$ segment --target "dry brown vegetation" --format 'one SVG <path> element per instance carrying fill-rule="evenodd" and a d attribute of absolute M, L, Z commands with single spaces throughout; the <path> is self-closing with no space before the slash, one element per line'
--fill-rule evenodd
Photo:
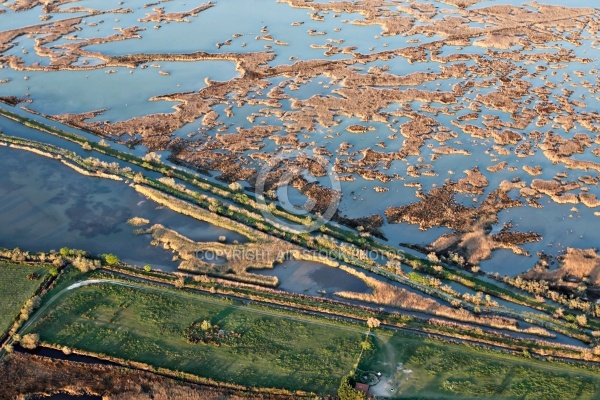
<path fill-rule="evenodd" d="M 130 399 L 147 400 L 187 399 L 191 400 L 244 399 L 248 398 L 261 399 L 289 399 L 302 397 L 290 395 L 263 393 L 231 387 L 215 385 L 204 385 L 184 382 L 148 372 L 118 367 L 96 365 L 51 359 L 22 353 L 13 353 L 0 362 L 0 380 L 4 383 L 0 387 L 0 398 L 7 399 L 25 398 L 34 394 L 45 395 L 60 393 L 75 395 L 94 395 L 103 396 L 103 399 L 120 400 Z"/>
<path fill-rule="evenodd" d="M 448 181 L 444 186 L 432 189 L 428 194 L 418 193 L 421 201 L 401 207 L 391 207 L 386 210 L 386 216 L 391 223 L 407 222 L 419 225 L 421 229 L 427 229 L 434 226 L 446 226 L 456 232 L 444 235 L 431 244 L 431 250 L 441 254 L 453 252 L 462 256 L 472 265 L 490 257 L 493 250 L 501 248 L 509 249 L 517 254 L 530 255 L 520 245 L 541 240 L 540 236 L 533 232 L 513 232 L 510 225 L 505 226 L 499 234 L 489 235 L 489 227 L 497 222 L 497 213 L 507 208 L 522 206 L 521 200 L 514 200 L 508 195 L 509 191 L 519 186 L 506 181 L 501 184 L 499 189 L 491 193 L 477 206 L 465 206 L 455 200 L 455 193 L 481 194 L 483 188 L 487 185 L 487 181 L 478 170 L 464 171 L 468 175 L 457 182 Z"/>
<path fill-rule="evenodd" d="M 154 245 L 161 244 L 163 248 L 171 250 L 182 260 L 179 269 L 183 271 L 206 274 L 225 277 L 243 282 L 256 283 L 267 286 L 277 286 L 278 282 L 276 277 L 258 275 L 247 272 L 248 269 L 256 269 L 273 268 L 277 262 L 282 262 L 294 247 L 285 242 L 275 239 L 270 242 L 266 242 L 239 244 L 225 244 L 217 242 L 197 243 L 174 231 L 157 224 L 146 231 L 152 235 Z M 201 254 L 207 254 L 206 261 L 202 260 Z"/>
<path fill-rule="evenodd" d="M 458 309 L 440 304 L 440 302 L 378 280 L 370 277 L 354 269 L 346 267 L 342 265 L 341 269 L 359 278 L 369 285 L 373 289 L 373 293 L 369 294 L 350 292 L 338 292 L 334 295 L 344 298 L 364 301 L 372 303 L 397 307 L 404 309 L 420 311 L 425 312 L 429 314 L 461 321 L 466 321 L 498 328 L 516 330 L 517 328 L 515 320 L 501 317 L 496 317 L 478 316 L 465 309 Z"/>
<path fill-rule="evenodd" d="M 167 21 L 184 22 L 186 17 L 193 16 L 197 16 L 197 14 L 214 6 L 214 3 L 207 3 L 209 4 L 204 4 L 189 11 L 183 12 L 177 12 L 165 13 L 164 8 L 158 7 L 153 9 L 154 14 L 148 14 L 145 18 L 138 20 L 141 22 L 160 22 Z"/>
<path fill-rule="evenodd" d="M 522 275 L 523 279 L 555 282 L 559 280 L 565 280 L 572 279 L 576 281 L 580 281 L 586 279 L 590 285 L 596 286 L 600 285 L 600 257 L 594 249 L 586 249 L 568 248 L 566 253 L 562 258 L 561 263 L 559 268 L 554 270 L 549 270 L 540 265 Z"/>
<path fill-rule="evenodd" d="M 150 221 L 147 219 L 140 217 L 133 217 L 127 221 L 127 223 L 133 226 L 141 226 L 149 224 Z"/>
<path fill-rule="evenodd" d="M 276 263 L 294 255 L 301 248 L 285 241 L 269 235 L 238 222 L 216 214 L 151 188 L 141 185 L 134 185 L 135 189 L 149 198 L 178 212 L 221 227 L 234 230 L 248 237 L 251 241 L 241 244 L 227 244 L 216 242 L 195 242 L 184 236 L 159 224 L 153 225 L 146 232 L 152 235 L 154 244 L 162 246 L 173 251 L 178 259 L 182 260 L 179 269 L 184 271 L 222 276 L 226 276 L 231 279 L 271 286 L 277 286 L 277 278 L 249 273 L 247 269 L 254 269 L 273 268 Z M 203 253 L 209 254 L 205 262 L 200 258 Z M 240 210 L 233 206 L 230 206 L 231 210 Z M 253 215 L 259 220 L 259 215 Z"/>

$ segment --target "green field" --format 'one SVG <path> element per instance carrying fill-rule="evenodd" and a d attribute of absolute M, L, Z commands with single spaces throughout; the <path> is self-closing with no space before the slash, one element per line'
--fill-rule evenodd
<path fill-rule="evenodd" d="M 445 344 L 425 339 L 397 334 L 393 336 L 380 335 L 374 342 L 374 349 L 361 360 L 359 371 L 383 372 L 383 380 L 371 389 L 375 394 L 379 391 L 393 397 L 429 399 L 450 398 L 462 399 L 477 398 L 497 399 L 501 398 L 514 399 L 550 400 L 561 399 L 600 399 L 600 374 L 566 365 L 478 350 L 462 345 Z"/>
<path fill-rule="evenodd" d="M 167 368 L 221 381 L 259 387 L 270 387 L 311 391 L 319 393 L 335 393 L 341 377 L 352 370 L 360 355 L 363 335 L 358 327 L 350 328 L 324 320 L 293 320 L 294 316 L 249 306 L 236 305 L 224 300 L 187 293 L 147 288 L 133 288 L 107 284 L 80 287 L 66 293 L 49 307 L 49 312 L 41 316 L 27 331 L 39 333 L 42 341 Z M 200 327 L 206 319 L 212 326 L 207 332 Z M 189 342 L 195 337 L 206 341 Z"/>
<path fill-rule="evenodd" d="M 2 305 L 0 308 L 0 336 L 4 334 L 12 325 L 26 301 L 34 294 L 35 290 L 39 287 L 48 271 L 48 268 L 37 266 L 33 267 L 31 266 L 13 265 L 0 263 L 0 302 Z M 37 273 L 40 277 L 31 281 L 28 277 L 31 273 Z"/>

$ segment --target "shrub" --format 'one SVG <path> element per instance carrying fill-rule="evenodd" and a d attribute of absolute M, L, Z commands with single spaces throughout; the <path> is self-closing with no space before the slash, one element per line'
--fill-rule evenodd
<path fill-rule="evenodd" d="M 150 265 L 146 265 L 143 267 L 144 271 L 149 272 L 153 269 L 152 268 Z"/>
<path fill-rule="evenodd" d="M 73 261 L 72 264 L 80 271 L 85 273 L 91 270 L 94 270 L 100 267 L 100 262 L 97 260 L 92 260 L 81 256 L 77 256 Z"/>
<path fill-rule="evenodd" d="M 32 280 L 37 280 L 41 277 L 40 276 L 39 274 L 34 272 L 35 273 L 32 273 L 27 276 L 28 280 L 34 281 Z"/>
<path fill-rule="evenodd" d="M 39 305 L 41 301 L 41 300 L 38 296 L 34 296 L 31 298 L 26 302 L 21 310 L 20 317 L 23 321 L 24 320 L 28 319 L 31 314 Z"/>
<path fill-rule="evenodd" d="M 229 186 L 229 188 L 233 191 L 241 191 L 243 187 L 242 186 L 239 182 L 232 182 Z"/>
<path fill-rule="evenodd" d="M 50 268 L 49 273 L 50 276 L 55 277 L 57 276 L 59 272 L 58 271 L 57 267 L 54 266 Z"/>
<path fill-rule="evenodd" d="M 379 327 L 381 323 L 378 319 L 371 317 L 370 316 L 367 320 L 367 324 L 369 328 L 375 328 Z"/>

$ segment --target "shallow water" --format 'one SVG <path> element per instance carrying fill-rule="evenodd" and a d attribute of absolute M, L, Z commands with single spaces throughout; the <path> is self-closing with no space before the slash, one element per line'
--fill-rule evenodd
<path fill-rule="evenodd" d="M 276 276 L 279 280 L 279 284 L 278 288 L 290 292 L 311 295 L 326 295 L 330 298 L 335 292 L 348 291 L 363 293 L 370 293 L 371 289 L 361 280 L 337 268 L 330 267 L 320 263 L 295 260 L 288 260 L 271 270 L 258 270 L 253 272 L 260 275 L 271 276 Z"/>
<path fill-rule="evenodd" d="M 127 220 L 136 216 L 149 219 L 151 224 L 158 223 L 179 231 L 196 241 L 216 241 L 222 235 L 231 240 L 244 239 L 233 232 L 181 215 L 157 205 L 121 182 L 83 176 L 59 162 L 24 151 L 0 147 L 0 169 L 5 172 L 0 175 L 0 220 L 2 224 L 0 231 L 0 246 L 8 248 L 18 247 L 30 251 L 46 251 L 63 247 L 87 250 L 93 254 L 114 253 L 124 262 L 140 266 L 148 264 L 154 268 L 172 271 L 176 270 L 177 264 L 171 261 L 172 254 L 159 248 L 151 246 L 149 235 L 136 236 L 132 233 L 135 228 L 127 224 Z"/>
<path fill-rule="evenodd" d="M 356 46 L 356 51 L 365 54 L 417 45 L 444 39 L 441 35 L 382 36 L 382 26 L 363 26 L 352 22 L 364 19 L 359 13 L 322 12 L 323 22 L 308 18 L 310 10 L 293 8 L 283 3 L 260 0 L 237 0 L 217 1 L 215 6 L 194 16 L 187 17 L 188 22 L 139 22 L 154 6 L 145 9 L 145 0 L 132 0 L 120 7 L 117 1 L 85 0 L 60 7 L 82 6 L 105 10 L 128 6 L 134 13 L 88 16 L 84 13 L 55 15 L 50 22 L 85 15 L 73 40 L 61 38 L 51 44 L 55 51 L 79 38 L 104 37 L 118 33 L 114 28 L 141 27 L 140 38 L 90 46 L 86 49 L 112 55 L 135 53 L 187 53 L 197 51 L 216 53 L 265 51 L 268 45 L 276 57 L 268 63 L 273 66 L 291 64 L 290 56 L 302 60 L 325 59 L 350 59 L 350 55 L 341 53 L 327 58 L 323 49 L 313 49 L 311 45 L 333 44 L 339 47 Z M 1 95 L 28 96 L 34 101 L 28 107 L 47 114 L 75 113 L 107 108 L 106 112 L 94 119 L 116 121 L 152 113 L 169 113 L 177 103 L 164 101 L 150 102 L 151 97 L 163 94 L 196 91 L 205 87 L 204 78 L 223 82 L 239 76 L 234 63 L 226 61 L 201 61 L 197 62 L 158 62 L 161 68 L 107 68 L 91 71 L 29 72 L 0 69 L 0 79 L 12 79 L 0 87 Z M 437 122 L 459 135 L 446 144 L 468 150 L 472 155 L 446 155 L 434 162 L 429 162 L 434 152 L 426 146 L 421 149 L 424 162 L 432 164 L 437 175 L 414 178 L 406 175 L 406 166 L 419 163 L 417 156 L 409 156 L 406 161 L 394 161 L 388 170 L 377 169 L 389 175 L 397 174 L 404 179 L 385 183 L 356 176 L 355 182 L 340 182 L 343 194 L 340 211 L 350 217 L 359 217 L 375 213 L 382 214 L 387 207 L 405 205 L 418 200 L 415 194 L 416 188 L 403 186 L 409 182 L 421 182 L 425 191 L 443 184 L 446 179 L 460 179 L 463 171 L 478 166 L 490 183 L 483 196 L 460 196 L 460 201 L 467 205 L 476 205 L 503 181 L 519 178 L 528 185 L 534 178 L 549 179 L 566 169 L 561 165 L 553 165 L 537 148 L 533 157 L 519 158 L 512 150 L 510 155 L 498 156 L 492 148 L 494 141 L 474 139 L 450 123 L 471 110 L 458 110 L 451 116 L 440 114 L 434 117 Z M 535 263 L 537 251 L 558 255 L 567 247 L 594 247 L 600 238 L 595 226 L 594 210 L 579 204 L 576 212 L 571 211 L 572 205 L 549 204 L 546 197 L 541 199 L 544 209 L 532 209 L 527 206 L 500 212 L 497 230 L 506 222 L 512 222 L 517 230 L 538 232 L 544 237 L 543 241 L 522 246 L 534 256 L 528 258 L 515 255 L 505 250 L 495 251 L 492 259 L 481 262 L 482 270 L 512 275 L 525 271 Z M 396 140 L 387 138 L 392 132 L 388 126 L 398 129 L 408 118 L 390 116 L 386 122 L 361 121 L 355 116 L 337 116 L 338 125 L 329 128 L 316 124 L 316 132 L 301 132 L 299 140 L 310 145 L 304 150 L 308 155 L 320 146 L 334 153 L 343 141 L 354 145 L 351 152 L 370 148 L 381 151 L 376 145 L 383 141 L 389 151 L 398 151 L 405 139 L 398 132 Z M 586 72 L 584 79 L 594 82 L 596 76 L 589 72 L 598 66 L 596 59 L 593 63 L 568 65 L 563 69 L 547 71 L 530 80 L 538 86 L 544 86 L 541 75 L 560 86 L 550 91 L 559 95 L 564 87 L 574 91 L 572 98 L 578 99 L 589 90 L 571 85 L 579 82 L 574 72 L 578 70 Z M 381 229 L 393 245 L 405 242 L 426 245 L 450 230 L 444 227 L 421 231 L 413 224 L 386 225 Z M 440 72 L 443 65 L 433 62 L 409 63 L 403 56 L 388 60 L 356 65 L 364 75 L 371 66 L 388 67 L 390 73 L 401 75 L 423 71 Z M 252 124 L 247 118 L 267 106 L 246 105 L 233 108 L 235 118 L 225 118 L 222 105 L 214 108 L 221 114 L 218 120 L 231 125 L 229 133 L 237 127 L 248 128 L 260 123 L 281 125 L 277 118 L 259 116 Z M 338 96 L 339 85 L 322 75 L 310 79 L 297 90 L 283 89 L 286 93 L 297 99 L 306 100 L 314 96 Z M 17 14 L 9 10 L 0 16 L 1 31 L 39 23 L 41 8 L 37 8 Z M 22 57 L 28 63 L 49 61 L 38 58 L 33 48 L 34 39 L 22 36 L 16 39 L 15 47 L 5 53 Z M 572 51 L 580 57 L 594 57 L 597 51 L 589 32 L 583 32 L 580 48 L 564 41 L 550 43 Z M 486 49 L 472 45 L 461 47 L 445 44 L 440 50 L 439 57 L 459 53 L 485 55 Z M 200 130 L 213 137 L 217 130 L 203 130 L 199 119 L 174 132 L 174 136 L 184 139 Z M 424 83 L 419 89 L 448 91 L 463 79 L 452 78 Z M 574 131 L 566 132 L 560 127 L 537 128 L 534 121 L 521 132 L 524 136 L 535 128 L 546 134 L 549 130 L 566 137 L 583 130 L 578 125 Z M 198 5 L 178 0 L 158 4 L 167 12 L 186 11 Z M 475 95 L 498 91 L 497 84 L 488 88 L 475 86 L 472 93 L 458 100 L 465 106 Z M 349 134 L 344 128 L 356 122 L 376 128 L 363 135 Z M 485 167 L 504 160 L 517 169 L 489 173 Z M 523 5 L 521 0 L 481 1 L 473 9 L 504 4 Z M 531 177 L 521 169 L 525 164 L 540 165 L 544 172 L 540 177 Z M 436 2 L 440 10 L 433 20 L 460 13 L 452 7 Z M 496 116 L 505 122 L 511 120 L 507 112 L 484 108 L 481 115 Z M 524 49 L 517 45 L 509 49 L 531 54 L 556 51 L 556 49 Z M 600 103 L 587 96 L 585 112 L 600 111 Z M 284 46 L 255 38 L 266 33 L 289 44 Z M 515 64 L 531 73 L 546 61 Z M 289 200 L 294 204 L 304 204 L 305 197 L 292 189 Z M 574 180 L 591 172 L 569 170 L 568 181 Z M 263 152 L 275 152 L 278 146 L 267 138 Z M 578 0 L 567 3 L 571 7 L 590 7 L 589 1 Z M 282 100 L 282 111 L 295 112 L 289 100 Z M 575 155 L 573 159 L 595 159 L 588 148 L 583 155 Z M 492 22 L 469 22 L 474 29 L 489 26 Z M 482 116 L 464 123 L 483 127 Z M 396 112 L 403 104 L 391 104 L 384 112 Z M 567 5 L 563 0 L 545 0 L 544 4 Z M 310 29 L 327 33 L 321 36 L 311 36 L 306 32 Z M 588 186 L 589 192 L 600 196 L 600 187 Z M 573 78 L 571 84 L 562 82 L 565 71 Z M 294 77 L 269 79 L 273 85 Z M 217 48 L 216 43 L 231 39 L 231 44 Z M 412 110 L 419 110 L 423 103 L 411 102 Z M 389 188 L 387 193 L 375 193 L 375 187 Z M 265 98 L 268 88 L 261 94 L 250 92 L 258 98 Z M 531 97 L 534 102 L 539 99 L 532 92 L 523 98 Z M 140 147 L 132 152 L 143 154 L 146 150 Z M 290 26 L 295 21 L 304 21 L 301 26 Z M 473 67 L 473 60 L 459 62 Z M 329 40 L 344 40 L 344 44 L 335 44 Z M 169 71 L 169 76 L 159 75 L 158 71 Z M 108 69 L 117 69 L 116 73 L 106 75 Z M 441 145 L 431 139 L 426 144 Z M 350 157 L 339 156 L 343 163 Z M 327 178 L 318 179 L 327 186 Z M 255 151 L 246 151 L 243 155 L 248 156 Z M 250 165 L 259 166 L 247 158 Z M 408 43 L 413 38 L 419 43 Z"/>

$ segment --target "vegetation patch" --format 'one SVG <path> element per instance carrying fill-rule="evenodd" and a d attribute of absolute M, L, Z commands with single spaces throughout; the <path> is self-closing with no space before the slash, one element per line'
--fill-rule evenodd
<path fill-rule="evenodd" d="M 241 343 L 241 334 L 234 332 L 220 329 L 219 325 L 213 325 L 207 320 L 200 322 L 195 322 L 185 329 L 184 335 L 188 342 L 196 344 L 199 343 L 206 345 L 214 345 L 218 346 L 225 345 L 235 345 Z"/>

